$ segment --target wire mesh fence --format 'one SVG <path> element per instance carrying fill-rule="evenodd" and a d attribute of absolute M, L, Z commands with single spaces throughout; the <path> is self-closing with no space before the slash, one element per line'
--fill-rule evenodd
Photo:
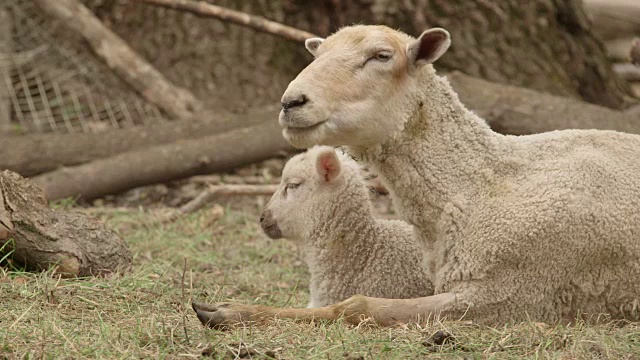
<path fill-rule="evenodd" d="M 167 120 L 158 108 L 148 103 L 124 84 L 82 44 L 82 40 L 69 33 L 63 26 L 48 19 L 32 1 L 18 0 L 1 0 L 0 5 L 0 133 L 4 136 L 12 134 L 59 132 L 67 133 L 98 132 L 112 128 L 124 128 L 143 125 L 144 126 Z"/>

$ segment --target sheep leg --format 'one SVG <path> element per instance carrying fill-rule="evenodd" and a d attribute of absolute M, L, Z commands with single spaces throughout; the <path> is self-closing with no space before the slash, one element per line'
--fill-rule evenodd
<path fill-rule="evenodd" d="M 412 323 L 425 324 L 427 321 L 443 317 L 449 317 L 454 316 L 458 317 L 464 313 L 464 309 L 457 309 L 458 301 L 455 293 L 443 293 L 426 297 L 406 299 L 391 299 L 364 297 L 356 313 L 367 314 L 361 319 L 368 318 L 380 326 L 390 326 L 400 324 Z"/>
<path fill-rule="evenodd" d="M 320 308 L 280 308 L 258 305 L 250 305 L 231 303 L 204 304 L 193 302 L 192 307 L 201 323 L 204 325 L 217 330 L 226 330 L 230 327 L 240 324 L 248 323 L 263 324 L 275 318 L 293 319 L 298 321 L 307 322 L 314 320 L 334 320 L 338 318 L 328 307 Z"/>
<path fill-rule="evenodd" d="M 220 303 L 211 305 L 196 303 L 191 304 L 198 318 L 203 325 L 220 330 L 242 323 L 264 323 L 276 318 L 291 319 L 304 322 L 309 322 L 315 320 L 324 320 L 333 321 L 343 318 L 348 323 L 356 325 L 363 321 L 368 320 L 381 326 L 389 326 L 404 323 L 423 323 L 436 317 L 452 314 L 456 306 L 456 295 L 452 293 L 444 293 L 428 297 L 409 299 L 389 299 L 368 297 L 357 295 L 339 303 L 324 307 L 310 309 L 306 308 L 278 308 L 259 305 L 250 305 L 227 303 Z"/>

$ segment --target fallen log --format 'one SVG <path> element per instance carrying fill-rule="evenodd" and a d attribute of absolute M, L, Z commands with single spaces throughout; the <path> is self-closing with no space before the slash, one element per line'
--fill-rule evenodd
<path fill-rule="evenodd" d="M 614 72 L 616 72 L 619 76 L 627 81 L 632 82 L 640 82 L 640 67 L 634 65 L 630 63 L 618 63 L 613 65 Z"/>
<path fill-rule="evenodd" d="M 58 20 L 84 38 L 100 58 L 119 76 L 148 101 L 161 109 L 172 118 L 181 119 L 189 118 L 203 108 L 202 103 L 189 91 L 171 84 L 165 77 L 150 64 L 134 52 L 120 37 L 104 26 L 100 20 L 88 9 L 81 3 L 76 0 L 36 0 L 37 4 L 50 16 Z"/>
<path fill-rule="evenodd" d="M 146 147 L 182 141 L 220 133 L 243 126 L 270 121 L 277 118 L 279 106 L 256 109 L 245 114 L 229 114 L 212 116 L 204 113 L 198 121 L 180 121 L 158 124 L 152 127 L 140 127 L 106 130 L 97 134 L 88 133 L 78 134 L 36 134 L 3 138 L 0 144 L 0 169 L 6 169 L 17 172 L 23 176 L 33 176 L 56 169 L 62 166 L 72 166 L 115 155 L 123 152 L 141 149 Z"/>
<path fill-rule="evenodd" d="M 609 59 L 613 62 L 618 62 L 625 63 L 629 61 L 630 56 L 630 52 L 634 39 L 630 37 L 624 38 L 618 38 L 606 41 L 604 44 L 607 50 L 607 55 Z"/>
<path fill-rule="evenodd" d="M 13 261 L 30 269 L 41 270 L 56 266 L 56 272 L 66 276 L 84 276 L 101 275 L 128 269 L 131 264 L 131 255 L 122 237 L 102 223 L 79 212 L 50 209 L 41 191 L 30 181 L 10 171 L 2 171 L 0 175 L 0 250 L 13 252 L 10 257 Z"/>
<path fill-rule="evenodd" d="M 283 138 L 277 121 L 273 120 L 266 123 L 184 142 L 156 146 L 120 154 L 74 167 L 62 168 L 33 178 L 34 182 L 43 190 L 47 199 L 52 200 L 70 197 L 81 197 L 85 199 L 91 199 L 105 195 L 118 193 L 136 187 L 158 183 L 162 183 L 197 175 L 228 171 L 236 167 L 279 156 L 284 151 L 292 148 Z"/>
<path fill-rule="evenodd" d="M 496 131 L 505 134 L 522 135 L 567 129 L 589 129 L 614 130 L 623 132 L 640 134 L 640 115 L 634 107 L 626 111 L 618 111 L 573 99 L 555 96 L 529 89 L 493 83 L 481 79 L 468 76 L 459 72 L 452 72 L 447 77 L 463 103 L 488 121 L 489 125 Z"/>
<path fill-rule="evenodd" d="M 636 0 L 584 0 L 584 5 L 588 15 L 591 19 L 594 32 L 602 38 L 606 40 L 623 37 L 636 36 L 640 33 L 640 1 Z"/>
<path fill-rule="evenodd" d="M 639 66 L 640 66 L 640 38 L 635 38 L 632 43 L 632 45 L 630 51 L 630 57 L 632 64 Z"/>

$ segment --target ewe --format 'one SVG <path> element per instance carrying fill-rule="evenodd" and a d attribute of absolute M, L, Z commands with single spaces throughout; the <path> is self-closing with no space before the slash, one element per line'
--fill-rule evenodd
<path fill-rule="evenodd" d="M 402 221 L 378 219 L 374 218 L 368 190 L 361 176 L 361 170 L 355 161 L 346 156 L 339 156 L 332 147 L 314 147 L 305 153 L 297 155 L 288 161 L 283 171 L 280 187 L 266 206 L 260 219 L 263 230 L 271 238 L 288 238 L 302 243 L 304 257 L 311 275 L 309 309 L 336 303 L 356 294 L 387 298 L 408 298 L 433 295 L 433 288 L 423 264 L 424 259 L 421 248 L 414 237 L 412 226 Z"/>
<path fill-rule="evenodd" d="M 437 296 L 402 300 L 355 296 L 340 303 L 317 309 L 285 309 L 235 304 L 210 305 L 205 308 L 212 325 L 248 320 L 267 320 L 275 316 L 307 320 L 314 318 L 334 319 L 342 315 L 355 324 L 364 316 L 382 325 L 423 320 L 433 315 L 460 316 L 487 324 L 527 320 L 550 322 L 574 319 L 577 314 L 587 315 L 605 313 L 614 318 L 639 319 L 640 291 L 640 136 L 607 131 L 572 130 L 517 137 L 494 133 L 485 122 L 463 106 L 445 79 L 436 75 L 431 64 L 445 53 L 451 41 L 447 30 L 431 28 L 416 39 L 382 26 L 356 26 L 344 28 L 326 39 L 307 39 L 306 46 L 317 58 L 292 81 L 284 94 L 280 120 L 285 138 L 296 147 L 307 147 L 315 144 L 344 145 L 381 175 L 402 217 L 416 227 L 425 247 Z"/>

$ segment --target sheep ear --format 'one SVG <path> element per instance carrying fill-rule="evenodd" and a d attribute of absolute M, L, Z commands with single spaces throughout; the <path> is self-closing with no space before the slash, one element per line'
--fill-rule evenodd
<path fill-rule="evenodd" d="M 334 149 L 328 149 L 330 150 L 325 150 L 318 154 L 316 162 L 316 169 L 320 177 L 323 181 L 328 183 L 332 181 L 340 174 L 341 170 L 341 164 L 337 154 Z"/>
<path fill-rule="evenodd" d="M 433 28 L 423 32 L 417 40 L 407 46 L 407 51 L 410 62 L 416 66 L 419 66 L 433 63 L 445 53 L 451 44 L 451 38 L 449 33 L 447 30 L 440 28 Z"/>
<path fill-rule="evenodd" d="M 325 39 L 316 37 L 317 38 L 309 38 L 305 40 L 305 46 L 308 51 L 315 57 L 316 56 L 316 52 L 321 43 L 325 40 Z"/>

